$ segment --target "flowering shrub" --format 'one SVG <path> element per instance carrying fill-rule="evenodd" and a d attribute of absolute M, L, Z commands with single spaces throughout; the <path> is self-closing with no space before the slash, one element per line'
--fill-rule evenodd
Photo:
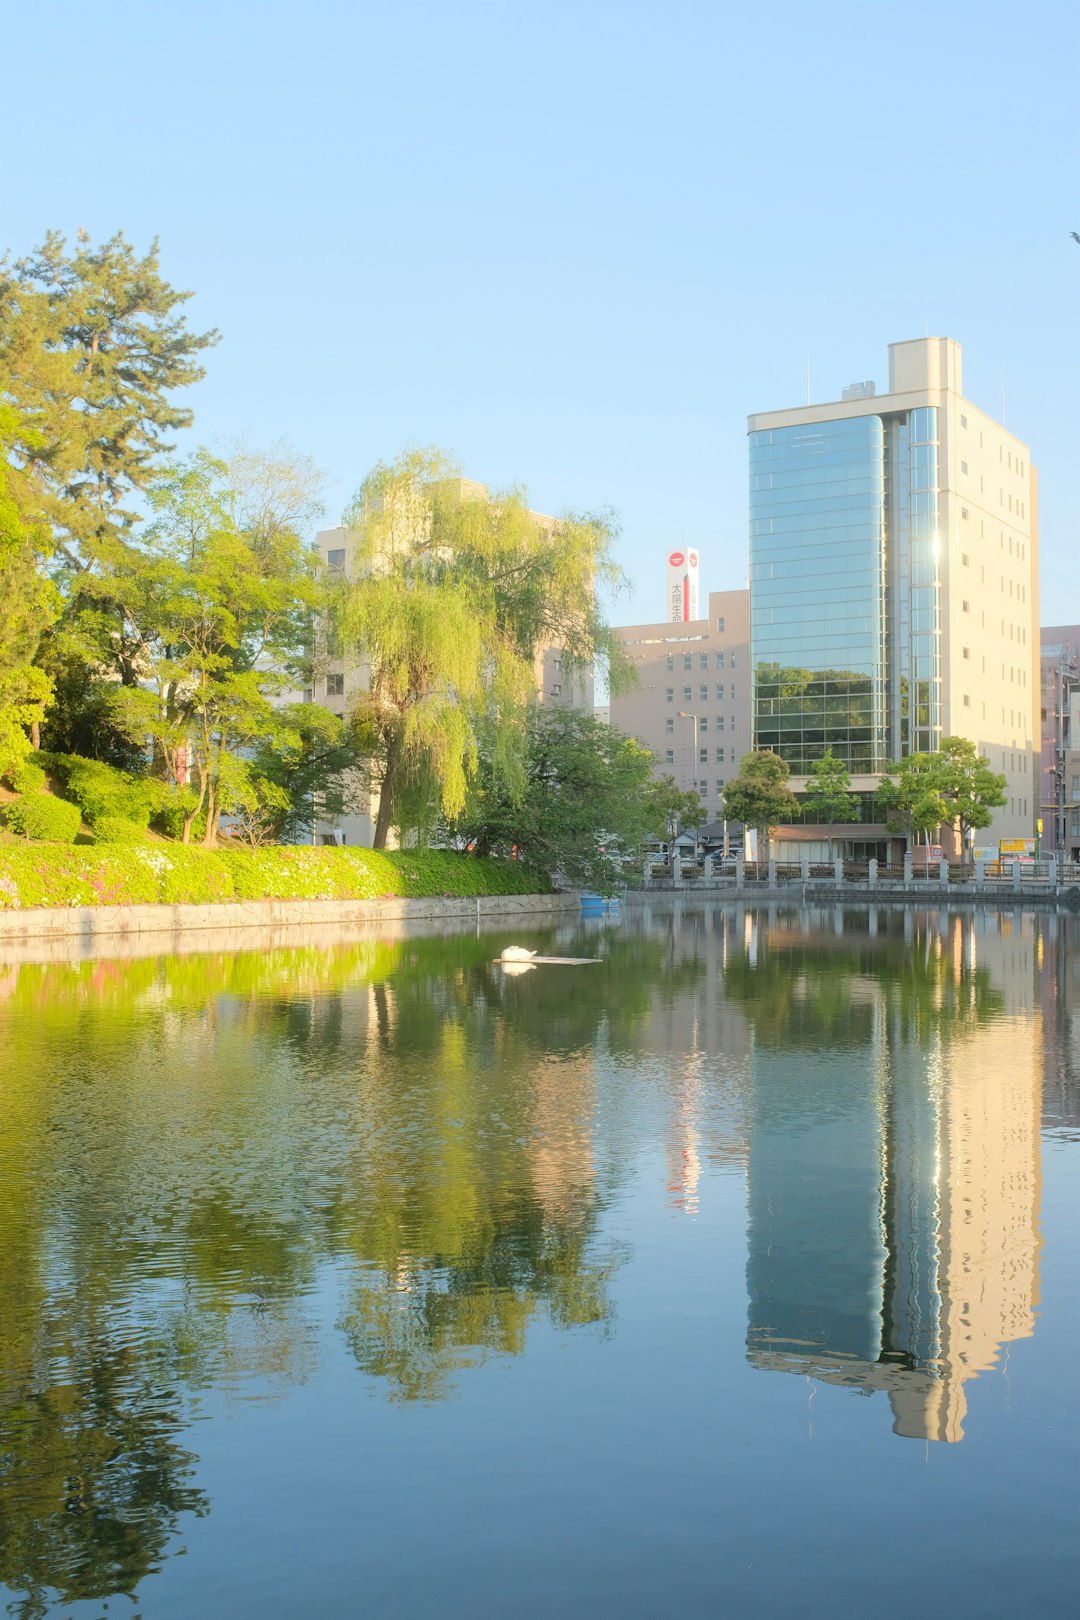
<path fill-rule="evenodd" d="M 291 847 L 208 850 L 173 844 L 113 844 L 84 847 L 0 847 L 0 909 L 158 903 L 198 904 L 248 900 L 369 899 L 381 897 L 440 897 L 549 892 L 549 880 L 520 863 L 503 863 L 441 851 L 378 852 L 364 849 Z"/>

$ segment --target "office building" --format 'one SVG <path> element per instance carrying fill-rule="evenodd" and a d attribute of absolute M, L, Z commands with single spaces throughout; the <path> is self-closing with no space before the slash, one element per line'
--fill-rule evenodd
<path fill-rule="evenodd" d="M 641 741 L 655 755 L 657 776 L 672 776 L 683 791 L 697 791 L 703 806 L 703 823 L 722 819 L 724 786 L 738 771 L 738 761 L 750 748 L 749 625 L 749 592 L 745 589 L 708 593 L 708 616 L 680 622 L 664 621 L 617 628 L 617 633 L 639 678 L 634 690 L 609 698 L 610 724 Z"/>
<path fill-rule="evenodd" d="M 1073 861 L 1080 860 L 1080 625 L 1044 627 L 1041 633 L 1041 676 L 1040 721 L 1041 730 L 1040 813 L 1043 824 L 1041 844 L 1043 853 Z"/>
<path fill-rule="evenodd" d="M 1038 682 L 1037 482 L 1026 445 L 962 395 L 961 346 L 945 337 L 890 344 L 888 393 L 877 396 L 872 383 L 854 384 L 839 401 L 753 415 L 748 420 L 750 455 L 751 642 L 754 745 L 775 750 L 789 763 L 795 792 L 827 748 L 844 761 L 869 808 L 887 762 L 917 751 L 933 751 L 947 734 L 968 737 L 1006 779 L 1007 802 L 979 839 L 987 845 L 1032 834 L 1037 811 L 1035 756 Z M 885 827 L 851 828 L 852 842 L 884 836 Z"/>

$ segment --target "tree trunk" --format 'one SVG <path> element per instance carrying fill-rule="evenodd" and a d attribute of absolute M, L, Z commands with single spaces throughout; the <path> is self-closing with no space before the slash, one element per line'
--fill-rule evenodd
<path fill-rule="evenodd" d="M 203 847 L 212 848 L 216 846 L 218 824 L 220 816 L 216 792 L 213 783 L 208 786 L 206 806 L 206 826 L 203 839 Z"/>
<path fill-rule="evenodd" d="M 31 722 L 30 731 L 30 739 L 32 748 L 35 752 L 40 750 L 40 725 L 39 721 L 35 720 Z"/>
<path fill-rule="evenodd" d="M 386 766 L 380 792 L 379 805 L 373 839 L 373 849 L 385 850 L 392 821 L 392 816 L 401 763 L 401 749 L 400 740 L 396 732 L 389 737 L 387 747 Z"/>

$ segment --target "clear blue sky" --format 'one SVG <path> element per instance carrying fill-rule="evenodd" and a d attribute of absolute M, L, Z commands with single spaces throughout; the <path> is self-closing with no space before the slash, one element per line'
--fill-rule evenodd
<path fill-rule="evenodd" d="M 966 393 L 998 415 L 1004 366 L 1007 426 L 1028 443 L 1041 476 L 1042 618 L 1080 621 L 1078 490 L 1080 248 L 1068 234 L 1080 228 L 1080 8 L 1074 5 L 774 3 L 757 7 L 689 3 L 366 0 L 62 2 L 6 14 L 0 244 L 25 251 L 51 226 L 101 237 L 121 227 L 140 247 L 159 234 L 166 277 L 195 292 L 190 318 L 224 334 L 192 399 L 201 441 L 289 439 L 327 468 L 329 505 L 349 495 L 372 462 L 417 441 L 455 450 L 470 475 L 497 485 L 519 480 L 544 511 L 614 506 L 623 524 L 622 559 L 636 589 L 616 619 L 660 617 L 665 547 L 683 539 L 700 547 L 705 589 L 743 584 L 746 570 L 746 413 L 804 402 L 808 351 L 814 399 L 834 398 L 849 380 L 886 380 L 886 343 L 931 331 L 964 343 Z"/>

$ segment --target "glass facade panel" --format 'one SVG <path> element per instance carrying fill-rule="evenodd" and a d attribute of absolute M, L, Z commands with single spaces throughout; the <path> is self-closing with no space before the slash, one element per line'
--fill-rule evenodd
<path fill-rule="evenodd" d="M 754 745 L 781 753 L 794 774 L 805 774 L 829 748 L 855 773 L 880 773 L 890 758 L 939 746 L 941 730 L 941 641 L 938 536 L 938 434 L 936 409 L 926 408 L 900 415 L 872 415 L 762 431 L 750 435 L 751 517 L 751 639 Z"/>
<path fill-rule="evenodd" d="M 764 431 L 750 435 L 751 507 L 751 655 L 754 683 L 754 744 L 780 753 L 795 774 L 805 774 L 830 746 L 853 773 L 881 770 L 887 758 L 885 632 L 886 621 L 884 424 L 878 415 Z"/>

